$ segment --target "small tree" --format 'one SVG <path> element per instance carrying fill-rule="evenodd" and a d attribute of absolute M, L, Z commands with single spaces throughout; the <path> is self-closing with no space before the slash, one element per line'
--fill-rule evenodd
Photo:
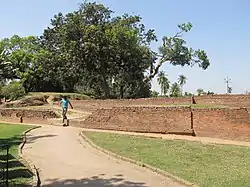
<path fill-rule="evenodd" d="M 25 95 L 25 91 L 21 83 L 19 82 L 12 82 L 8 84 L 3 87 L 2 86 L 1 93 L 0 95 L 4 96 L 6 99 L 15 100 Z"/>
<path fill-rule="evenodd" d="M 167 76 L 164 71 L 160 71 L 158 75 L 158 76 L 157 80 L 159 85 L 160 85 L 161 89 L 161 95 L 164 95 L 164 97 L 167 93 L 170 87 L 170 83 Z"/>
<path fill-rule="evenodd" d="M 187 92 L 185 92 L 184 95 L 184 96 L 188 97 L 186 96 L 192 96 L 194 94 Z"/>
<path fill-rule="evenodd" d="M 181 89 L 178 83 L 174 82 L 176 83 L 173 83 L 170 89 L 170 96 L 173 97 L 179 97 L 181 94 Z"/>
<path fill-rule="evenodd" d="M 155 91 L 151 91 L 151 97 L 158 97 L 159 95 L 159 93 L 158 92 L 154 90 Z"/>
<path fill-rule="evenodd" d="M 204 94 L 204 90 L 200 88 L 196 90 L 198 91 L 197 92 L 198 96 L 203 95 Z"/>
<path fill-rule="evenodd" d="M 183 92 L 183 87 L 186 83 L 187 79 L 184 75 L 180 75 L 178 79 L 178 82 L 181 88 L 181 95 Z"/>
<path fill-rule="evenodd" d="M 207 95 L 214 95 L 214 92 L 209 91 L 208 90 Z"/>

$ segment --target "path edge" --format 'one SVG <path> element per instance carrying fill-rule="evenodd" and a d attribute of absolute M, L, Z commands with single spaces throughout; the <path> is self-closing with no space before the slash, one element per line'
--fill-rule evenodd
<path fill-rule="evenodd" d="M 99 146 L 96 144 L 89 138 L 84 134 L 85 130 L 84 130 L 80 132 L 80 136 L 90 145 L 94 148 L 108 155 L 109 156 L 111 156 L 126 162 L 128 162 L 150 170 L 158 174 L 171 179 L 175 182 L 188 187 L 199 187 L 193 183 L 190 182 L 178 177 L 171 174 L 160 169 L 156 168 L 144 163 L 128 158 L 112 152 Z"/>
<path fill-rule="evenodd" d="M 40 187 L 41 183 L 38 170 L 31 160 L 30 160 L 25 156 L 24 155 L 22 151 L 23 151 L 23 148 L 26 143 L 27 139 L 27 133 L 28 133 L 33 130 L 40 128 L 42 127 L 40 126 L 36 126 L 34 127 L 33 127 L 27 130 L 22 133 L 22 142 L 19 146 L 18 153 L 20 162 L 22 162 L 26 167 L 30 169 L 33 175 L 33 179 L 31 185 L 33 187 Z"/>

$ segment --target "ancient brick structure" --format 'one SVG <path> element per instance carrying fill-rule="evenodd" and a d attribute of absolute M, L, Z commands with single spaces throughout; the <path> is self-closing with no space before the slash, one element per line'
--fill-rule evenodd
<path fill-rule="evenodd" d="M 23 122 L 26 123 L 32 122 L 33 123 L 44 124 L 48 123 L 47 120 L 49 118 L 55 118 L 60 117 L 54 111 L 50 110 L 34 109 L 35 110 L 30 109 L 26 109 L 22 108 L 23 109 L 17 108 L 0 108 L 0 120 L 4 121 L 15 122 L 19 123 L 22 117 Z"/>
<path fill-rule="evenodd" d="M 151 132 L 164 133 L 187 134 L 192 134 L 193 129 L 197 137 L 198 136 L 202 136 L 220 138 L 250 141 L 250 116 L 246 108 L 232 108 L 210 109 L 192 109 L 188 107 L 149 107 L 115 107 L 111 109 L 98 109 L 84 121 L 79 122 L 78 126 L 86 128 L 90 128 L 110 130 L 132 131 L 137 132 Z M 193 128 L 191 125 L 191 111 L 193 114 Z"/>
<path fill-rule="evenodd" d="M 96 109 L 103 108 L 108 108 L 126 106 L 142 106 L 155 105 L 159 106 L 169 105 L 173 104 L 178 105 L 180 104 L 187 105 L 192 103 L 192 98 L 190 97 L 185 97 L 181 98 L 148 98 L 144 99 L 112 100 L 111 99 L 105 100 L 91 100 L 73 101 L 75 108 L 78 108 L 82 110 L 91 111 L 95 111 Z M 250 95 L 215 95 L 211 96 L 195 96 L 194 99 L 197 105 L 198 104 L 206 104 L 223 105 L 233 107 L 250 107 Z"/>

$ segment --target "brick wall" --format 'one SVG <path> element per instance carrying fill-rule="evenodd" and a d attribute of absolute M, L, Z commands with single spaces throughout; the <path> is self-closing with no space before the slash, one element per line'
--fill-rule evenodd
<path fill-rule="evenodd" d="M 191 102 L 191 97 L 184 97 L 182 98 L 147 98 L 143 99 L 143 98 L 139 99 L 117 100 L 107 99 L 109 100 L 90 100 L 74 101 L 72 102 L 75 108 L 87 111 L 95 111 L 96 109 L 103 108 L 108 108 L 126 106 L 130 106 L 137 105 L 135 106 L 159 105 L 161 106 L 175 104 L 190 104 Z M 226 105 L 232 107 L 250 107 L 250 95 L 215 95 L 213 96 L 198 96 L 194 97 L 197 104 L 205 104 Z"/>
<path fill-rule="evenodd" d="M 191 125 L 191 110 L 187 107 L 149 107 L 115 107 L 111 109 L 100 109 L 95 112 L 84 121 L 78 123 L 79 126 L 85 128 L 90 128 L 110 130 L 117 130 L 139 132 L 173 133 L 180 134 L 192 134 Z M 238 140 L 250 141 L 250 118 L 247 109 L 243 108 L 225 108 L 221 109 L 192 109 L 193 115 L 193 127 L 197 136 L 201 136 L 219 138 Z"/>
<path fill-rule="evenodd" d="M 44 110 L 34 109 L 36 110 L 28 109 L 22 109 L 18 108 L 18 109 L 11 108 L 5 109 L 7 108 L 0 108 L 0 117 L 3 118 L 18 118 L 18 119 L 22 116 L 24 118 L 35 119 L 35 118 L 40 119 L 55 118 L 59 116 L 53 111 L 51 110 Z"/>
<path fill-rule="evenodd" d="M 246 108 L 236 108 L 234 109 L 193 109 L 194 129 L 197 136 L 211 137 L 216 138 L 230 139 L 235 140 L 250 141 L 250 116 Z"/>
<path fill-rule="evenodd" d="M 91 128 L 111 130 L 131 131 L 136 132 L 145 132 L 168 133 L 191 133 L 190 122 L 190 108 L 186 108 L 184 107 L 180 108 L 158 107 L 115 107 L 111 109 L 99 109 L 85 120 L 85 121 L 80 124 L 81 127 L 87 128 Z"/>
<path fill-rule="evenodd" d="M 195 100 L 197 103 L 208 104 L 225 105 L 233 107 L 250 107 L 250 95 L 242 95 L 238 94 L 240 95 L 221 95 L 207 96 L 203 96 L 195 97 Z"/>

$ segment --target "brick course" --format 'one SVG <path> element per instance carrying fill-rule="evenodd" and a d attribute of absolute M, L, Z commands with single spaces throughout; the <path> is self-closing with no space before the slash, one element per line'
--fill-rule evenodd
<path fill-rule="evenodd" d="M 180 98 L 148 98 L 142 99 L 144 98 L 138 99 L 124 99 L 118 100 L 120 99 L 114 100 L 110 99 L 104 100 L 90 100 L 72 101 L 74 107 L 82 110 L 89 111 L 95 111 L 96 109 L 103 108 L 108 108 L 126 106 L 141 106 L 156 105 L 161 106 L 175 104 L 175 105 L 182 104 L 186 105 L 191 104 L 191 97 L 184 97 Z M 215 95 L 211 96 L 195 96 L 194 98 L 197 104 L 205 104 L 224 105 L 232 107 L 249 107 L 250 109 L 250 95 Z"/>
<path fill-rule="evenodd" d="M 115 130 L 129 131 L 138 132 L 154 132 L 159 133 L 182 132 L 180 133 L 187 132 L 191 132 L 190 123 L 190 108 L 182 108 L 156 107 L 115 107 L 111 109 L 99 109 L 92 115 L 88 117 L 85 121 L 81 123 L 81 127 L 102 129 Z"/>
<path fill-rule="evenodd" d="M 191 123 L 191 109 L 188 107 L 149 107 L 115 107 L 111 109 L 99 109 L 86 119 L 86 120 L 79 123 L 79 127 L 111 130 L 115 130 L 139 132 L 174 133 L 181 134 L 190 133 L 192 132 Z M 193 115 L 193 128 L 197 136 L 202 136 L 228 139 L 250 141 L 250 118 L 247 109 L 243 108 L 224 108 L 222 109 L 192 109 Z"/>
<path fill-rule="evenodd" d="M 24 118 L 35 118 L 40 119 L 55 118 L 59 116 L 53 111 L 51 110 L 44 110 L 34 109 L 36 110 L 29 109 L 25 109 L 15 108 L 17 109 L 11 108 L 0 108 L 0 117 L 3 118 L 18 118 L 18 119 L 22 116 Z"/>

